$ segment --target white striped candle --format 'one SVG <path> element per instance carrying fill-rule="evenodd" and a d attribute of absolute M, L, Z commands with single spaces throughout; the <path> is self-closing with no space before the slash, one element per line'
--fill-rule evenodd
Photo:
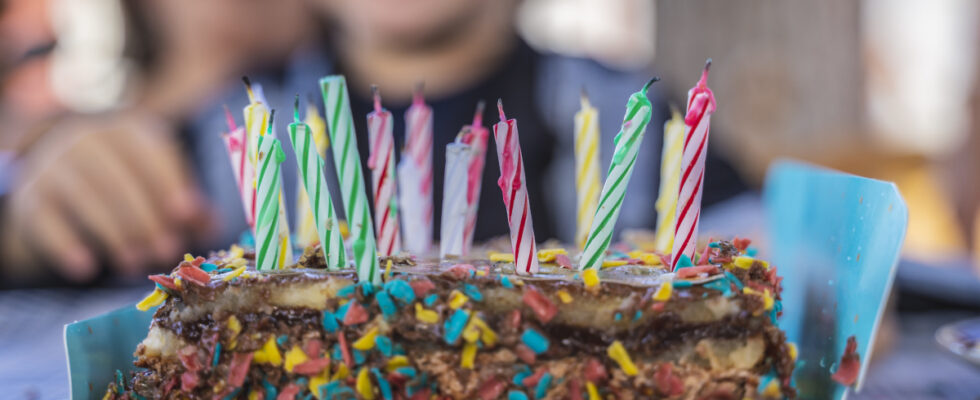
<path fill-rule="evenodd" d="M 575 184 L 577 196 L 577 203 L 575 244 L 582 248 L 584 248 L 598 203 L 602 184 L 600 176 L 598 110 L 592 106 L 583 90 L 581 97 L 581 108 L 574 118 L 574 152 L 576 168 Z"/>
<path fill-rule="evenodd" d="M 432 109 L 424 102 L 421 84 L 414 94 L 412 105 L 405 111 L 405 144 L 398 167 L 398 178 L 400 213 L 403 222 L 404 244 L 408 251 L 417 255 L 424 255 L 430 250 L 433 234 L 433 144 Z"/>
<path fill-rule="evenodd" d="M 247 223 L 254 232 L 255 225 L 255 194 L 256 190 L 255 183 L 255 167 L 248 157 L 248 138 L 244 127 L 237 127 L 229 110 L 226 106 L 224 109 L 230 132 L 221 136 L 228 152 L 235 180 L 239 190 Z"/>
<path fill-rule="evenodd" d="M 696 242 L 700 216 L 704 174 L 711 115 L 717 107 L 712 91 L 706 86 L 711 60 L 708 59 L 698 82 L 688 93 L 687 111 L 685 117 L 685 137 L 681 162 L 682 168 L 675 223 L 675 233 L 671 255 L 671 270 L 675 270 L 680 256 L 685 255 L 693 260 L 696 247 Z"/>
<path fill-rule="evenodd" d="M 373 90 L 374 109 L 367 117 L 368 132 L 370 151 L 368 166 L 372 172 L 375 217 L 374 221 L 376 227 L 378 251 L 382 256 L 390 256 L 401 252 L 401 243 L 396 192 L 394 144 L 391 113 L 382 107 L 380 96 L 376 87 Z"/>
<path fill-rule="evenodd" d="M 477 105 L 472 123 L 464 127 L 465 133 L 462 138 L 462 142 L 471 146 L 473 154 L 468 170 L 467 202 L 468 206 L 466 214 L 466 227 L 464 232 L 463 255 L 467 256 L 472 248 L 477 220 L 482 183 L 489 133 L 488 129 L 482 125 L 482 116 L 484 111 L 485 103 L 481 100 Z"/>
<path fill-rule="evenodd" d="M 494 134 L 501 174 L 498 184 L 502 191 L 503 199 L 507 213 L 514 258 L 515 270 L 518 274 L 535 274 L 538 270 L 537 254 L 523 162 L 519 143 L 516 119 L 507 119 L 503 110 L 502 101 L 498 99 L 498 107 L 500 122 L 494 125 Z"/>
<path fill-rule="evenodd" d="M 462 257 L 466 255 L 464 251 L 464 236 L 466 225 L 466 215 L 468 208 L 467 198 L 468 184 L 468 167 L 473 156 L 473 152 L 471 146 L 458 142 L 454 142 L 446 145 L 446 160 L 440 234 L 440 256 L 443 260 L 449 257 Z"/>

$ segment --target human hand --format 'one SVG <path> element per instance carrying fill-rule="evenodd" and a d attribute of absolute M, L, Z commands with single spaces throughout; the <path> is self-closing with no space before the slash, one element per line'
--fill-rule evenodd
<path fill-rule="evenodd" d="M 182 239 L 187 232 L 199 233 L 205 230 L 207 217 L 204 200 L 194 185 L 169 131 L 158 121 L 139 115 L 117 115 L 98 117 L 71 117 L 57 123 L 31 149 L 20 166 L 5 212 L 2 242 L 6 259 L 2 263 L 11 275 L 25 277 L 37 276 L 39 265 L 51 265 L 56 273 L 74 282 L 90 281 L 99 273 L 99 261 L 107 261 L 118 272 L 129 277 L 143 273 L 151 266 L 176 260 L 183 245 Z"/>

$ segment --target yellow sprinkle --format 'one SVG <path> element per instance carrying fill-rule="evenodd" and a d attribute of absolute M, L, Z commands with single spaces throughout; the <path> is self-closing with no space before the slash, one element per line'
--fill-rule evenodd
<path fill-rule="evenodd" d="M 240 333 L 242 328 L 239 320 L 233 315 L 227 319 L 227 327 L 232 333 L 232 337 L 236 336 Z"/>
<path fill-rule="evenodd" d="M 136 305 L 136 308 L 141 311 L 146 311 L 153 307 L 157 306 L 163 303 L 168 297 L 167 293 L 157 288 L 152 293 L 148 295 Z"/>
<path fill-rule="evenodd" d="M 638 251 L 633 251 L 627 254 L 632 258 L 640 260 L 644 265 L 653 266 L 662 264 L 661 257 L 653 253 L 644 252 Z"/>
<path fill-rule="evenodd" d="M 286 353 L 285 358 L 284 369 L 288 372 L 292 373 L 295 366 L 303 363 L 309 360 L 309 359 L 305 353 L 298 345 L 295 345 Z"/>
<path fill-rule="evenodd" d="M 629 261 L 625 260 L 604 260 L 602 266 L 604 268 L 620 266 L 627 265 Z"/>
<path fill-rule="evenodd" d="M 229 281 L 241 275 L 246 270 L 246 266 L 241 266 L 223 276 L 222 280 L 225 281 Z"/>
<path fill-rule="evenodd" d="M 477 352 L 477 345 L 474 343 L 466 343 L 463 347 L 460 364 L 462 368 L 469 369 L 473 369 L 475 357 Z"/>
<path fill-rule="evenodd" d="M 595 385 L 590 381 L 587 381 L 586 384 L 589 400 L 602 400 Z"/>
<path fill-rule="evenodd" d="M 791 358 L 791 360 L 796 360 L 798 355 L 798 349 L 795 343 L 791 342 L 787 342 L 788 348 L 788 352 Z"/>
<path fill-rule="evenodd" d="M 464 329 L 461 336 L 462 336 L 464 340 L 468 343 L 475 343 L 480 337 L 481 332 L 479 328 L 471 321 Z"/>
<path fill-rule="evenodd" d="M 489 261 L 497 263 L 514 263 L 514 257 L 512 253 L 508 253 L 491 252 L 489 255 Z"/>
<path fill-rule="evenodd" d="M 347 378 L 349 374 L 349 370 L 346 364 L 340 362 L 337 369 L 332 376 L 330 380 L 336 380 L 343 379 Z"/>
<path fill-rule="evenodd" d="M 470 300 L 467 296 L 457 290 L 453 290 L 450 294 L 449 300 L 448 304 L 451 309 L 457 309 L 461 307 L 466 304 Z"/>
<path fill-rule="evenodd" d="M 377 326 L 375 326 L 368 330 L 363 336 L 353 343 L 353 347 L 358 350 L 365 351 L 372 349 L 375 345 L 375 338 L 377 337 L 379 330 Z"/>
<path fill-rule="evenodd" d="M 771 295 L 769 289 L 765 289 L 764 292 L 760 292 L 749 287 L 743 287 L 743 293 L 751 295 L 755 295 L 763 297 L 764 307 L 765 310 L 771 310 L 774 305 L 774 300 Z"/>
<path fill-rule="evenodd" d="M 769 398 L 783 398 L 781 393 L 780 388 L 778 381 L 774 379 L 768 382 L 768 383 L 761 393 L 764 397 Z"/>
<path fill-rule="evenodd" d="M 250 390 L 247 396 L 247 399 L 250 400 L 260 400 L 259 393 L 253 389 L 254 390 Z"/>
<path fill-rule="evenodd" d="M 557 294 L 561 302 L 567 304 L 572 302 L 573 298 L 567 291 L 563 290 L 558 290 Z"/>
<path fill-rule="evenodd" d="M 227 264 L 228 267 L 235 268 L 243 267 L 247 266 L 248 261 L 246 259 L 242 258 L 238 258 L 231 261 L 231 262 Z"/>
<path fill-rule="evenodd" d="M 261 349 L 254 352 L 253 362 L 269 364 L 276 366 L 280 365 L 282 362 L 282 357 L 275 342 L 274 337 L 270 336 Z"/>
<path fill-rule="evenodd" d="M 325 368 L 321 373 L 315 376 L 311 377 L 308 384 L 308 388 L 311 393 L 318 399 L 320 399 L 320 392 L 319 388 L 329 382 L 329 368 Z M 343 364 L 340 365 L 343 366 Z"/>
<path fill-rule="evenodd" d="M 608 347 L 607 352 L 608 356 L 617 362 L 624 373 L 630 376 L 635 376 L 638 372 L 637 368 L 632 362 L 627 352 L 620 341 L 616 340 Z"/>
<path fill-rule="evenodd" d="M 487 271 L 483 270 L 477 270 L 476 272 L 476 276 L 482 276 L 480 277 L 487 276 Z"/>
<path fill-rule="evenodd" d="M 102 399 L 103 400 L 112 400 L 114 396 L 114 391 L 113 393 L 112 389 L 108 389 Z"/>
<path fill-rule="evenodd" d="M 464 331 L 463 335 L 464 339 L 471 328 L 477 330 L 479 334 L 479 338 L 485 346 L 491 347 L 495 345 L 498 339 L 496 334 L 482 319 L 477 316 L 473 316 Z M 467 340 L 467 342 L 475 342 L 475 340 Z"/>
<path fill-rule="evenodd" d="M 538 256 L 539 262 L 545 263 L 554 262 L 558 254 L 567 255 L 567 251 L 563 248 L 552 248 L 550 249 L 543 249 L 538 252 Z"/>
<path fill-rule="evenodd" d="M 516 286 L 523 286 L 524 284 L 523 280 L 515 276 L 511 276 L 507 278 L 511 281 L 512 285 L 513 284 Z"/>
<path fill-rule="evenodd" d="M 670 299 L 672 292 L 672 282 L 663 282 L 654 294 L 653 299 L 657 301 L 666 301 Z"/>
<path fill-rule="evenodd" d="M 345 239 L 349 238 L 349 229 L 348 225 L 346 221 L 341 220 L 338 223 L 339 230 L 343 238 Z"/>
<path fill-rule="evenodd" d="M 357 376 L 356 383 L 356 387 L 357 391 L 363 399 L 368 400 L 374 400 L 374 395 L 372 385 L 370 379 L 369 372 L 367 367 L 362 367 L 359 371 Z"/>
<path fill-rule="evenodd" d="M 385 270 L 384 275 L 385 281 L 389 280 L 392 274 L 392 260 L 388 259 Z"/>
<path fill-rule="evenodd" d="M 769 268 L 768 262 L 762 260 L 758 260 L 754 258 L 746 256 L 737 256 L 733 261 L 734 266 L 745 269 L 749 268 L 756 262 L 760 263 L 764 268 Z"/>
<path fill-rule="evenodd" d="M 178 290 L 181 289 L 182 289 L 183 284 L 182 283 L 182 278 L 178 277 L 174 278 L 174 283 Z"/>
<path fill-rule="evenodd" d="M 416 317 L 419 321 L 430 324 L 434 324 L 439 322 L 439 316 L 437 312 L 430 310 L 424 309 L 420 303 L 416 303 Z"/>
<path fill-rule="evenodd" d="M 188 262 L 192 262 L 196 259 L 189 253 L 185 253 L 183 257 L 185 262 L 186 261 Z"/>
<path fill-rule="evenodd" d="M 410 364 L 407 357 L 403 355 L 396 355 L 391 357 L 387 363 L 386 368 L 388 372 L 394 371 L 397 368 L 405 366 L 409 366 Z"/>
<path fill-rule="evenodd" d="M 594 288 L 598 286 L 600 282 L 599 276 L 595 268 L 590 268 L 582 272 L 582 277 L 585 284 L 586 288 Z"/>
<path fill-rule="evenodd" d="M 242 259 L 244 256 L 244 249 L 236 244 L 232 244 L 229 252 L 231 257 L 237 259 Z"/>

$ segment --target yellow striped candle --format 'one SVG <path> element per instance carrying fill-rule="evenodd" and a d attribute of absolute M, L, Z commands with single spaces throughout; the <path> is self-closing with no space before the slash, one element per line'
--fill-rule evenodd
<path fill-rule="evenodd" d="M 598 111 L 589 102 L 588 98 L 583 92 L 581 99 L 581 109 L 575 116 L 575 130 L 574 145 L 576 168 L 577 214 L 577 228 L 575 238 L 575 242 L 578 246 L 583 247 L 587 239 L 598 202 L 602 184 L 600 176 L 599 157 L 599 144 Z"/>
<path fill-rule="evenodd" d="M 674 226 L 680 179 L 680 172 L 684 140 L 684 119 L 676 109 L 674 109 L 670 120 L 665 123 L 660 175 L 659 195 L 656 201 L 655 206 L 657 213 L 657 226 L 654 241 L 655 250 L 663 254 L 669 254 L 672 250 L 674 235 Z"/>
<path fill-rule="evenodd" d="M 318 241 L 320 236 L 317 231 L 316 224 L 307 193 L 301 185 L 297 185 L 297 202 L 296 206 L 298 226 L 296 232 L 296 238 L 297 246 L 304 248 Z M 326 150 L 329 145 L 329 141 L 327 138 L 325 122 L 318 112 L 315 105 L 311 102 L 307 105 L 304 122 L 311 133 L 317 153 L 322 160 L 326 155 Z"/>

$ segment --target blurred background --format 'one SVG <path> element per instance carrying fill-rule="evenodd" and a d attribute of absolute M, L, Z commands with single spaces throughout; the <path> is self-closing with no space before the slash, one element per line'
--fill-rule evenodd
<path fill-rule="evenodd" d="M 940 323 L 978 314 L 980 266 L 980 69 L 980 4 L 969 0 L 826 0 L 818 2 L 597 0 L 403 1 L 288 0 L 284 1 L 110 0 L 0 0 L 0 274 L 3 287 L 94 285 L 99 289 L 60 289 L 43 295 L 72 297 L 87 292 L 104 308 L 129 295 L 103 287 L 118 284 L 118 277 L 169 269 L 188 248 L 200 251 L 233 243 L 244 224 L 219 134 L 226 131 L 221 106 L 227 104 L 236 116 L 247 102 L 239 78 L 246 74 L 263 85 L 272 106 L 286 112 L 295 93 L 318 103 L 315 79 L 330 73 L 345 73 L 350 81 L 356 122 L 369 110 L 368 86 L 376 82 L 398 121 L 419 79 L 436 110 L 437 149 L 470 120 L 476 100 L 501 97 L 521 123 L 521 140 L 539 168 L 530 178 L 536 230 L 567 241 L 574 230 L 572 179 L 572 120 L 583 87 L 600 109 L 604 166 L 608 162 L 627 96 L 655 74 L 663 78 L 649 94 L 657 110 L 644 143 L 644 151 L 618 228 L 653 228 L 662 125 L 671 106 L 682 106 L 707 56 L 714 60 L 709 82 L 719 103 L 712 127 L 705 203 L 718 215 L 751 214 L 768 165 L 777 158 L 795 158 L 851 173 L 896 182 L 909 205 L 910 220 L 890 323 L 891 338 L 883 346 L 905 350 L 893 364 L 934 363 L 938 376 L 909 398 L 975 398 L 980 393 L 948 390 L 937 382 L 979 377 L 976 370 L 937 352 L 931 336 Z M 3 311 L 34 303 L 7 296 L 0 300 L 0 332 L 11 329 Z M 903 370 L 881 366 L 877 373 L 879 389 L 903 380 Z M 489 213 L 500 207 L 497 189 L 486 187 L 480 204 Z M 506 224 L 484 227 L 483 237 L 505 234 Z M 61 318 L 91 316 L 97 308 L 60 314 Z M 26 396 L 49 397 L 47 391 L 27 385 Z M 938 310 L 946 312 L 940 319 L 909 318 Z M 488 178 L 495 183 L 497 163 L 488 159 Z"/>

